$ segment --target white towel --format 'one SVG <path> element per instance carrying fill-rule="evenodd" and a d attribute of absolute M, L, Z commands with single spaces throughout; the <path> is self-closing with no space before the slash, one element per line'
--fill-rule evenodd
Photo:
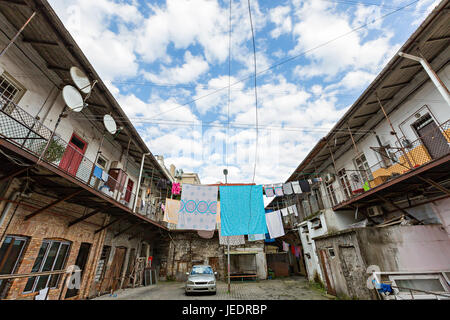
<path fill-rule="evenodd" d="M 289 206 L 287 209 L 289 214 L 293 214 L 294 212 L 292 206 Z"/>
<path fill-rule="evenodd" d="M 272 239 L 285 235 L 285 231 L 284 230 L 280 212 L 279 210 L 276 211 L 268 213 L 265 215 L 267 227 L 268 227 L 269 234 Z"/>
<path fill-rule="evenodd" d="M 104 171 L 103 169 L 102 174 L 101 180 L 105 182 L 107 181 L 109 176 L 108 173 L 106 173 L 105 169 Z"/>
<path fill-rule="evenodd" d="M 281 212 L 283 216 L 287 216 L 289 213 L 287 208 L 283 208 L 282 210 L 281 208 Z"/>
<path fill-rule="evenodd" d="M 302 190 L 301 189 L 298 181 L 294 181 L 291 183 L 294 193 L 299 194 L 303 193 L 302 192 Z"/>

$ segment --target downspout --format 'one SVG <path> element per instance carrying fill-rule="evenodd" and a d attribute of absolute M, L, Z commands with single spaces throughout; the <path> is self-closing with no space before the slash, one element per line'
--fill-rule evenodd
<path fill-rule="evenodd" d="M 135 213 L 136 209 L 137 201 L 140 188 L 142 175 L 144 163 L 145 157 L 146 155 L 150 155 L 152 153 L 144 153 L 142 156 L 140 171 L 139 176 L 138 183 L 135 196 L 135 200 L 133 205 L 133 209 L 132 212 Z"/>
<path fill-rule="evenodd" d="M 410 59 L 420 63 L 423 67 L 440 93 L 449 106 L 450 106 L 450 96 L 449 91 L 445 85 L 432 68 L 428 61 L 422 57 L 418 57 L 413 55 L 402 52 L 399 52 L 398 55 L 404 58 Z"/>

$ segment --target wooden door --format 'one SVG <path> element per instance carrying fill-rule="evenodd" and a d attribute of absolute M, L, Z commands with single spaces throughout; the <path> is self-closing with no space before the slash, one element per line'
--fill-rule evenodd
<path fill-rule="evenodd" d="M 449 153 L 450 151 L 446 138 L 444 137 L 439 128 L 434 121 L 430 117 L 430 120 L 416 127 L 416 130 L 427 150 L 432 159 L 437 159 Z"/>
<path fill-rule="evenodd" d="M 130 202 L 130 199 L 131 197 L 134 184 L 134 182 L 130 179 L 129 179 L 127 184 L 125 196 L 125 200 L 126 202 Z"/>
<path fill-rule="evenodd" d="M 75 264 L 77 266 L 81 269 L 80 280 L 80 284 L 82 284 L 83 276 L 85 273 L 86 263 L 87 263 L 91 247 L 91 243 L 81 243 L 77 258 Z M 69 298 L 78 295 L 79 291 L 79 288 L 74 288 L 70 289 L 67 289 L 66 293 L 65 298 Z"/>
<path fill-rule="evenodd" d="M 109 273 L 106 290 L 109 291 L 113 290 L 113 291 L 117 290 L 119 285 L 120 285 L 120 279 L 126 254 L 126 248 L 122 247 L 116 247 L 114 256 L 108 273 Z"/>
<path fill-rule="evenodd" d="M 59 167 L 70 174 L 75 176 L 82 160 L 87 147 L 87 143 L 80 138 L 80 137 L 75 134 L 73 134 L 60 162 Z"/>
<path fill-rule="evenodd" d="M 339 249 L 340 254 L 339 255 L 343 274 L 346 279 L 349 295 L 352 297 L 359 297 L 358 288 L 350 284 L 355 283 L 365 284 L 367 280 L 367 276 L 366 271 L 361 260 L 360 259 L 354 246 L 340 246 Z M 365 285 L 362 286 L 364 289 Z"/>
<path fill-rule="evenodd" d="M 322 270 L 326 281 L 327 287 L 327 292 L 332 295 L 336 295 L 336 292 L 333 286 L 331 280 L 332 282 L 331 270 L 329 266 L 326 254 L 326 250 L 322 249 L 320 252 Z"/>

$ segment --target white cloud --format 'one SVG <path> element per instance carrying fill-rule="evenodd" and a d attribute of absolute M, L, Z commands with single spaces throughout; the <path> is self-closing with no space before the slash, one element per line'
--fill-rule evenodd
<path fill-rule="evenodd" d="M 172 67 L 174 68 L 161 67 L 161 72 L 157 75 L 150 72 L 144 72 L 144 77 L 149 80 L 158 83 L 169 83 L 173 84 L 182 83 L 188 83 L 196 80 L 200 76 L 209 70 L 209 64 L 200 56 L 193 56 L 190 51 L 186 51 L 184 57 L 184 63 L 182 66 Z"/>
<path fill-rule="evenodd" d="M 277 26 L 271 32 L 271 36 L 274 38 L 278 38 L 281 34 L 290 33 L 292 29 L 292 23 L 290 15 L 290 6 L 279 6 L 270 10 L 270 20 Z"/>

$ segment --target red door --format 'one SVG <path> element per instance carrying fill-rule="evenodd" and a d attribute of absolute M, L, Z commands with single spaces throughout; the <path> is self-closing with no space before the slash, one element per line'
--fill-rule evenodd
<path fill-rule="evenodd" d="M 127 185 L 125 196 L 125 201 L 128 202 L 130 201 L 131 196 L 134 184 L 134 182 L 130 179 L 129 178 Z"/>
<path fill-rule="evenodd" d="M 80 137 L 75 134 L 73 134 L 67 147 L 60 162 L 59 167 L 64 170 L 70 174 L 75 176 L 82 160 L 87 146 L 86 142 L 81 139 Z"/>

